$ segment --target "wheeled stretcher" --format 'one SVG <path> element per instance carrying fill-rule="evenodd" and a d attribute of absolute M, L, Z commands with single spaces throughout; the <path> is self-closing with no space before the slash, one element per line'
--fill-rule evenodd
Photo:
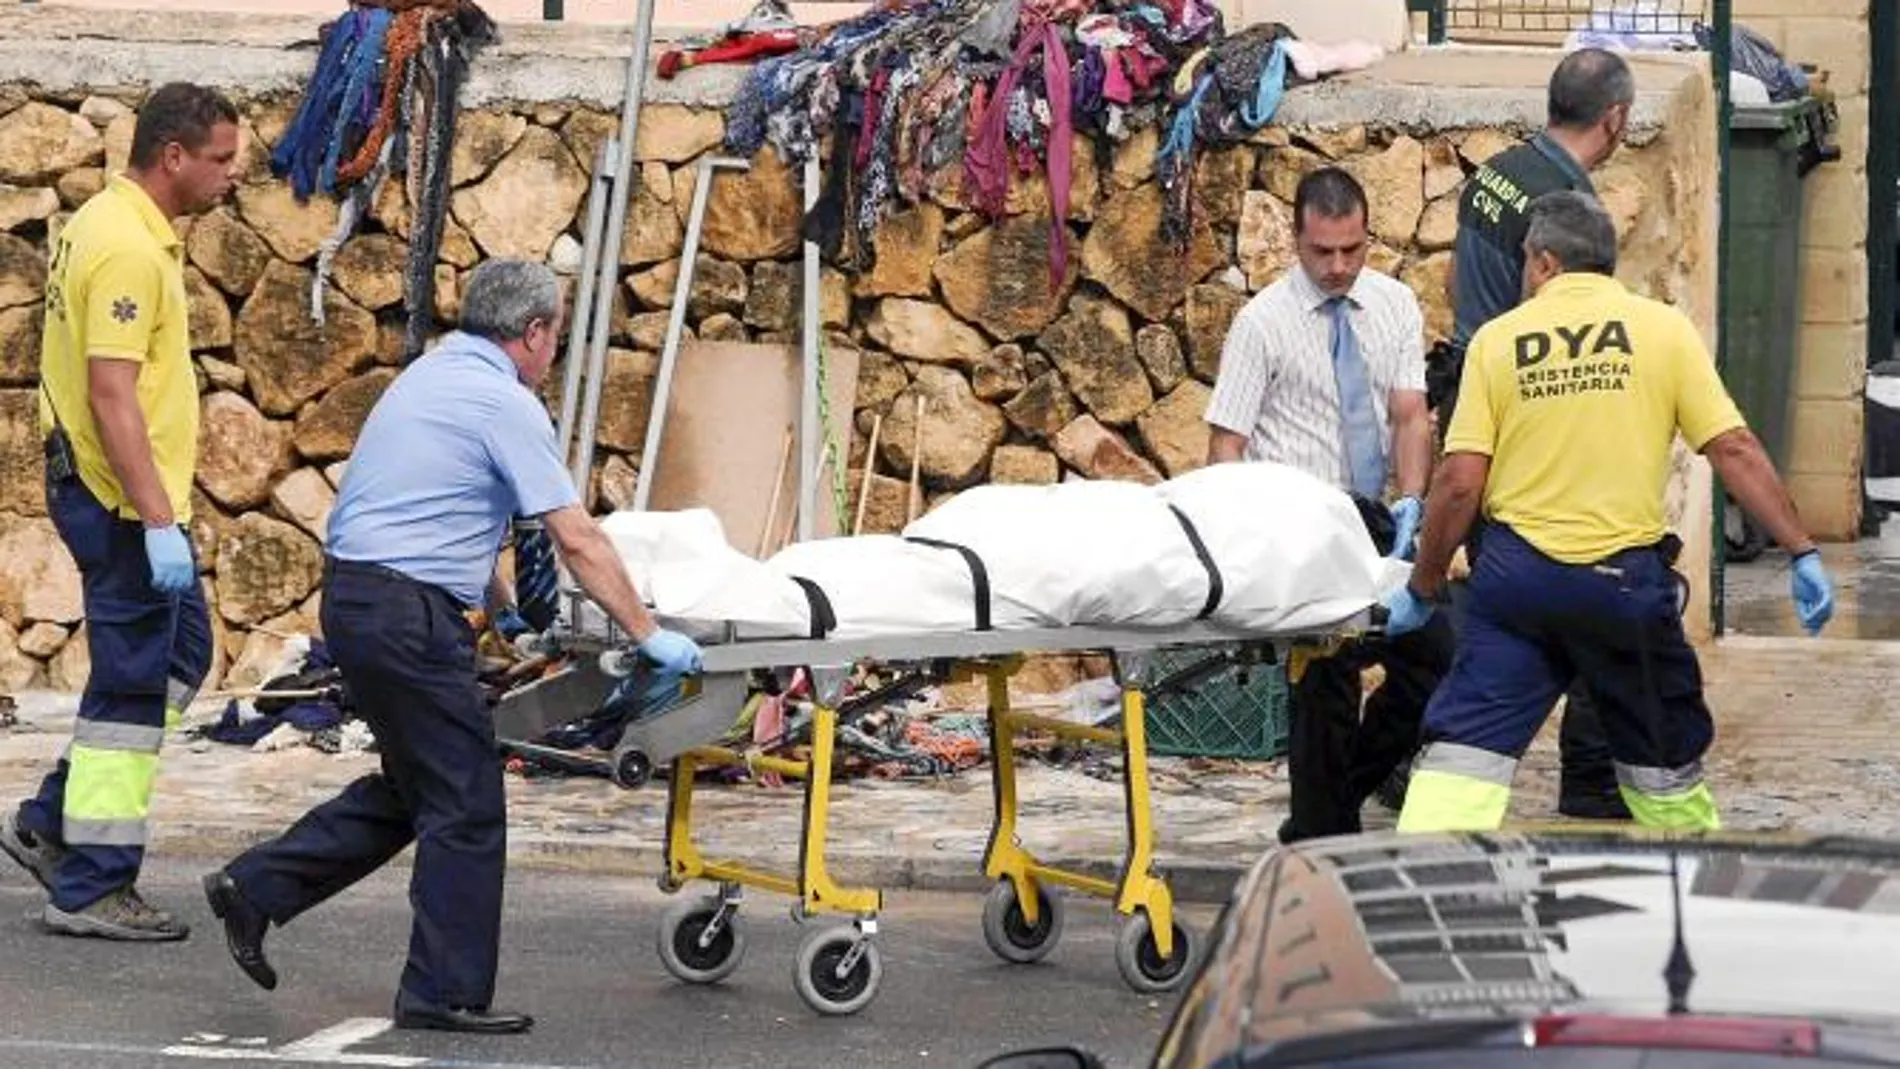
<path fill-rule="evenodd" d="M 1144 709 L 1150 653 L 1171 647 L 1223 648 L 1234 658 L 1256 663 L 1297 660 L 1368 627 L 1369 613 L 1328 628 L 1278 635 L 1241 633 L 1204 624 L 1166 630 L 1067 628 L 844 640 L 767 640 L 708 646 L 702 675 L 688 681 L 674 710 L 629 723 L 612 756 L 614 781 L 627 789 L 643 786 L 657 767 L 671 766 L 662 888 L 673 893 L 698 880 L 717 884 L 715 893 L 683 901 L 665 914 L 658 940 L 663 963 L 681 981 L 715 983 L 736 970 L 746 947 L 739 913 L 745 887 L 792 896 L 797 916 L 842 915 L 852 924 L 815 930 L 800 944 L 794 986 L 811 1008 L 826 1014 L 855 1013 L 874 998 L 883 969 L 874 938 L 883 899 L 878 889 L 839 886 L 825 863 L 837 728 L 854 711 L 843 692 L 855 668 L 872 664 L 900 674 L 899 682 L 868 695 L 857 708 L 881 704 L 900 689 L 981 675 L 988 683 L 994 815 L 982 869 L 996 884 L 984 907 L 985 942 L 1006 962 L 1034 963 L 1053 950 L 1063 929 L 1063 904 L 1051 885 L 1109 899 L 1126 920 L 1115 952 L 1118 969 L 1132 989 L 1153 993 L 1170 991 L 1187 976 L 1192 937 L 1175 919 L 1169 886 L 1155 870 Z M 1110 880 L 1047 865 L 1018 840 L 1017 740 L 1028 731 L 1120 748 L 1128 837 L 1118 878 Z M 770 873 L 702 856 L 693 838 L 692 804 L 696 771 L 722 765 L 775 774 L 805 782 L 798 866 L 791 874 Z M 507 738 L 529 738 L 604 702 L 632 658 L 602 636 L 548 635 L 540 650 L 578 654 L 567 671 L 506 696 L 497 710 L 498 731 Z M 1011 710 L 1007 683 L 1027 653 L 1097 653 L 1111 656 L 1122 695 L 1119 731 Z M 797 761 L 706 744 L 728 731 L 759 672 L 805 667 L 815 688 L 809 760 Z"/>
<path fill-rule="evenodd" d="M 659 936 L 659 954 L 669 971 L 686 982 L 716 983 L 737 969 L 746 947 L 740 909 L 746 887 L 792 896 L 795 916 L 843 915 L 851 924 L 816 929 L 800 944 L 794 986 L 809 1006 L 826 1015 L 854 1013 L 874 999 L 883 969 L 874 937 L 883 898 L 877 889 L 839 886 L 825 865 L 831 786 L 839 727 L 859 713 L 923 686 L 979 676 L 987 681 L 995 812 L 982 871 L 996 883 L 983 911 L 985 941 L 1007 962 L 1035 962 L 1055 948 L 1064 924 L 1060 887 L 1111 900 L 1125 921 L 1115 956 L 1124 981 L 1139 992 L 1169 992 L 1186 978 L 1194 949 L 1155 864 L 1144 712 L 1152 652 L 1190 646 L 1253 663 L 1284 663 L 1296 674 L 1303 659 L 1370 628 L 1379 584 L 1389 580 L 1349 501 L 1261 466 L 1263 470 L 1208 476 L 1217 495 L 1240 485 L 1276 487 L 1293 511 L 1271 524 L 1223 524 L 1208 512 L 1142 517 L 1141 487 L 1069 492 L 1056 522 L 1111 522 L 1099 537 L 1115 540 L 1093 558 L 1142 574 L 1136 589 L 1107 591 L 1086 547 L 1067 549 L 1061 578 L 1036 565 L 1033 533 L 950 519 L 907 531 L 906 543 L 837 538 L 794 547 L 797 566 L 722 557 L 723 540 L 705 532 L 679 541 L 680 514 L 615 514 L 606 525 L 661 618 L 696 633 L 705 652 L 701 674 L 658 685 L 675 689 L 626 726 L 610 758 L 613 781 L 626 788 L 642 787 L 659 767 L 671 766 L 662 889 L 673 893 L 698 880 L 716 885 L 713 893 L 684 900 L 666 913 Z M 1030 732 L 1120 748 L 1128 835 L 1118 877 L 1110 880 L 1045 864 L 1018 841 L 1017 741 Z M 623 635 L 587 600 L 571 590 L 561 623 L 528 644 L 533 653 L 560 659 L 561 670 L 504 694 L 496 710 L 497 732 L 515 747 L 622 697 L 643 669 Z M 736 766 L 805 783 L 796 871 L 781 875 L 703 856 L 693 840 L 692 805 L 697 770 Z M 1096 727 L 1011 710 L 1008 681 L 1028 653 L 1105 653 L 1122 692 L 1119 728 Z M 809 758 L 798 761 L 719 744 L 764 676 L 803 668 L 812 686 Z M 1256 543 L 1285 556 L 1285 568 L 1253 567 L 1222 545 Z M 866 666 L 897 675 L 896 681 L 866 695 L 846 695 L 855 670 Z M 1022 494 L 995 495 L 1014 517 L 1033 516 L 1039 504 Z M 1144 528 L 1156 539 L 1184 538 L 1185 565 L 1164 548 L 1143 546 Z M 1083 493 L 1118 499 L 1109 512 L 1092 515 Z M 690 547 L 690 561 L 669 555 L 668 541 Z"/>

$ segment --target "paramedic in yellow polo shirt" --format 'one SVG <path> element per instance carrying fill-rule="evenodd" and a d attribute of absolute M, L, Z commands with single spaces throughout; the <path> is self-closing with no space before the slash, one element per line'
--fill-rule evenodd
<path fill-rule="evenodd" d="M 185 939 L 189 926 L 144 902 L 136 887 L 148 834 L 147 811 L 167 723 L 188 703 L 210 667 L 212 631 L 187 530 L 198 439 L 198 398 L 190 351 L 182 244 L 170 220 L 204 210 L 226 197 L 237 175 L 237 112 L 223 96 L 195 85 L 171 84 L 156 90 L 138 112 L 127 169 L 79 209 L 59 234 L 50 257 L 41 352 L 41 430 L 45 438 L 48 512 L 81 574 L 91 667 L 69 748 L 34 797 L 0 825 L 0 847 L 49 890 L 42 923 L 55 933 L 134 941 Z"/>
<path fill-rule="evenodd" d="M 1410 584 L 1388 600 L 1389 630 L 1403 633 L 1428 619 L 1445 586 L 1447 561 L 1483 508 L 1463 633 L 1451 670 L 1427 709 L 1424 742 L 1399 822 L 1400 831 L 1491 830 L 1502 824 L 1517 763 L 1570 679 L 1581 676 L 1601 709 L 1622 796 L 1641 825 L 1675 829 L 1715 829 L 1721 824 L 1700 764 L 1713 733 L 1696 655 L 1684 637 L 1674 556 L 1681 546 L 1665 527 L 1663 500 L 1672 443 L 1678 431 L 1793 558 L 1793 598 L 1804 627 L 1816 633 L 1832 614 L 1831 583 L 1767 456 L 1730 399 L 1694 326 L 1672 307 L 1628 292 L 1615 278 L 1615 226 L 1589 194 L 1565 190 L 1544 195 L 1533 204 L 1526 240 L 1525 303 L 1480 328 L 1472 343 L 1441 467 L 1429 495 L 1420 551 Z"/>

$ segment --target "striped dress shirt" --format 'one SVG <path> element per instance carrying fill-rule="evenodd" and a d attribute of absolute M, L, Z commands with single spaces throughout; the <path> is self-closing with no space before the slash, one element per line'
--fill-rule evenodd
<path fill-rule="evenodd" d="M 1332 360 L 1332 322 L 1325 293 L 1296 265 L 1250 300 L 1236 316 L 1225 340 L 1218 375 L 1204 419 L 1212 425 L 1247 437 L 1246 458 L 1287 464 L 1349 491 L 1350 485 L 1339 397 Z M 1384 433 L 1388 472 L 1394 473 L 1389 399 L 1392 391 L 1426 391 L 1422 312 L 1415 294 L 1403 283 L 1365 267 L 1348 293 L 1349 313 L 1373 388 L 1373 406 Z"/>

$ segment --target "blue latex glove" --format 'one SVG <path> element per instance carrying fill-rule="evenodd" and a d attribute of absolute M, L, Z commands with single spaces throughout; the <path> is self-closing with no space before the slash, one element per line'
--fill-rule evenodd
<path fill-rule="evenodd" d="M 661 671 L 676 675 L 690 674 L 701 670 L 702 654 L 698 645 L 685 635 L 662 628 L 656 631 L 639 646 L 639 651 L 654 662 Z"/>
<path fill-rule="evenodd" d="M 1831 618 L 1834 606 L 1832 581 L 1823 564 L 1818 550 L 1811 550 L 1793 559 L 1791 592 L 1798 618 L 1810 635 L 1817 634 Z"/>
<path fill-rule="evenodd" d="M 1413 558 L 1416 536 L 1423 519 L 1423 505 L 1419 499 L 1409 496 L 1401 499 L 1391 506 L 1391 513 L 1395 522 L 1395 535 L 1390 558 L 1409 560 Z"/>
<path fill-rule="evenodd" d="M 197 580 L 191 547 L 182 528 L 176 524 L 160 528 L 147 528 L 144 533 L 146 550 L 152 575 L 152 586 L 165 595 L 177 595 L 189 589 Z"/>
<path fill-rule="evenodd" d="M 1384 630 L 1385 637 L 1394 638 L 1419 629 L 1430 619 L 1434 611 L 1434 606 L 1420 598 L 1406 585 L 1387 596 L 1383 603 L 1388 615 Z"/>
<path fill-rule="evenodd" d="M 516 608 L 510 606 L 495 613 L 492 624 L 499 635 L 503 638 L 510 641 L 532 629 Z"/>

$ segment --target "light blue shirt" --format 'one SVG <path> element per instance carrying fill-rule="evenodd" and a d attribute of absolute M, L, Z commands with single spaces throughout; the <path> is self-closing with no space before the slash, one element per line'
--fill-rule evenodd
<path fill-rule="evenodd" d="M 339 560 L 374 563 L 444 589 L 468 606 L 482 605 L 506 529 L 514 516 L 533 517 L 575 504 L 579 499 L 556 445 L 554 428 L 545 406 L 521 381 L 512 360 L 495 343 L 456 331 L 404 370 L 382 395 L 365 423 L 349 461 L 327 529 L 328 553 Z"/>

